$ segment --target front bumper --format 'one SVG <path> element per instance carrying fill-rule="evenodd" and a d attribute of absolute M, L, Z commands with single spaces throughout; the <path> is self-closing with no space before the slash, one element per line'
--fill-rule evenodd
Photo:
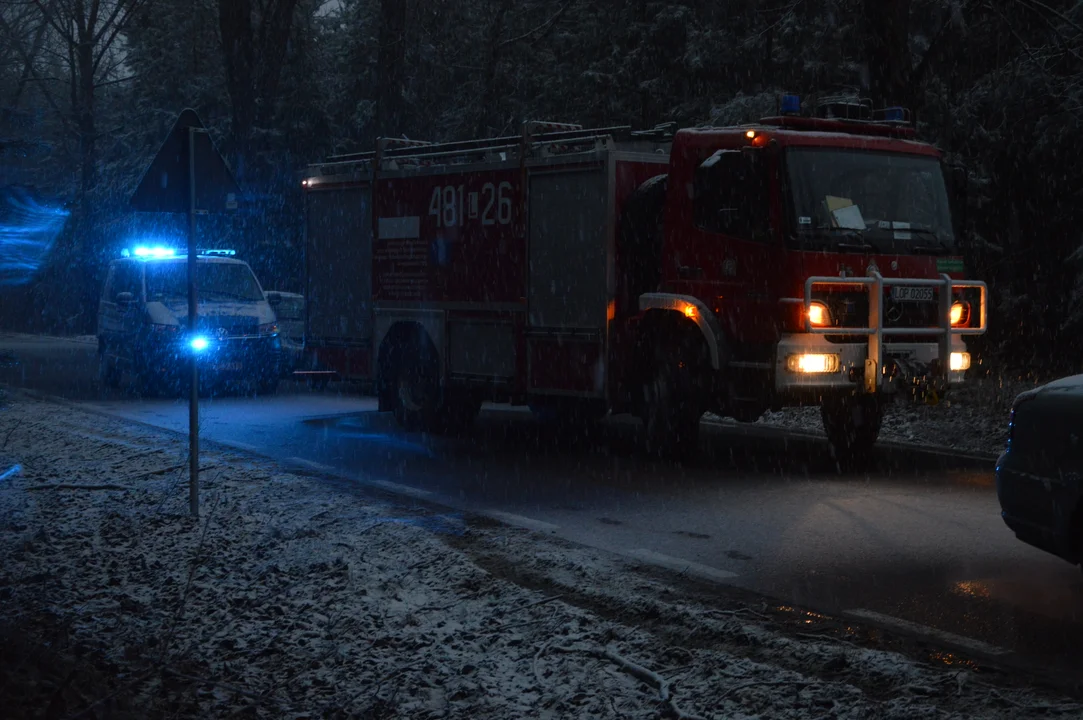
<path fill-rule="evenodd" d="M 274 374 L 281 374 L 284 361 L 281 340 L 278 335 L 265 335 L 234 338 L 208 339 L 206 347 L 196 353 L 200 373 L 209 379 L 221 376 L 254 378 Z M 175 375 L 184 371 L 193 352 L 186 338 L 182 338 L 164 348 L 151 349 L 149 353 L 156 370 L 164 375 Z"/>
<path fill-rule="evenodd" d="M 1071 563 L 1079 563 L 1078 549 L 1074 545 L 1071 519 L 1076 497 L 1063 486 L 1059 478 L 1046 477 L 1029 471 L 1026 461 L 1015 457 L 1011 452 L 1004 452 L 996 463 L 996 488 L 1003 521 L 1020 541 L 1059 557 Z"/>
<path fill-rule="evenodd" d="M 822 335 L 807 333 L 795 333 L 783 336 L 779 343 L 775 363 L 775 393 L 782 398 L 805 399 L 811 395 L 860 391 L 864 388 L 865 361 L 868 356 L 867 342 L 843 343 L 830 342 Z M 922 384 L 942 390 L 945 383 L 936 372 L 939 350 L 936 342 L 921 343 L 884 343 L 882 349 L 884 378 L 881 386 L 884 393 L 899 392 Z M 837 358 L 837 371 L 823 373 L 794 372 L 790 367 L 790 357 L 803 355 L 829 355 Z M 963 382 L 965 371 L 948 371 L 946 386 L 956 385 Z M 966 352 L 965 344 L 956 339 L 951 346 L 951 353 Z"/>

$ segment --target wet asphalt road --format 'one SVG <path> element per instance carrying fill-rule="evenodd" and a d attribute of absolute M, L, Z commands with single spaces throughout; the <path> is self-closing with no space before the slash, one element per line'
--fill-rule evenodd
<path fill-rule="evenodd" d="M 1083 576 L 1079 569 L 1018 542 L 1000 521 L 991 468 L 892 449 L 881 450 L 869 468 L 840 474 L 823 442 L 734 427 L 704 425 L 704 457 L 695 469 L 654 462 L 641 455 L 636 423 L 613 421 L 591 435 L 563 436 L 535 424 L 527 412 L 495 406 L 484 411 L 476 426 L 462 438 L 437 438 L 400 432 L 390 417 L 375 412 L 375 402 L 335 387 L 319 394 L 287 381 L 276 398 L 210 397 L 202 405 L 203 437 L 318 470 L 325 467 L 363 482 L 392 483 L 423 499 L 488 513 L 559 536 L 767 594 L 781 601 L 832 613 L 853 613 L 893 627 L 900 620 L 983 643 L 984 652 L 1010 651 L 1008 657 L 1083 681 Z M 141 400 L 119 391 L 103 395 L 97 386 L 95 346 L 74 341 L 0 335 L 0 351 L 15 355 L 19 363 L 0 369 L 0 382 L 60 396 L 118 416 L 180 431 L 187 430 L 187 404 L 174 400 Z"/>

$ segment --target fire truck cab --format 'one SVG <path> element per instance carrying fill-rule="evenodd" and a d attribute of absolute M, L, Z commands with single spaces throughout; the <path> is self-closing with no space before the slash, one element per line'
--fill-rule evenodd
<path fill-rule="evenodd" d="M 817 403 L 829 440 L 840 455 L 860 454 L 876 442 L 886 397 L 902 393 L 915 398 L 961 381 L 970 361 L 961 337 L 985 332 L 986 287 L 964 278 L 940 153 L 915 139 L 905 109 L 875 111 L 864 101 L 822 101 L 805 117 L 798 97 L 783 96 L 778 115 L 745 127 L 633 130 L 626 127 L 595 129 L 548 123 L 525 123 L 522 136 L 437 144 L 384 139 L 374 152 L 338 157 L 311 168 L 303 182 L 308 195 L 306 346 L 345 377 L 366 382 L 406 428 L 443 429 L 470 421 L 484 400 L 527 404 L 542 417 L 598 418 L 608 413 L 632 413 L 643 419 L 650 448 L 673 455 L 694 451 L 704 411 L 754 422 L 769 408 Z"/>

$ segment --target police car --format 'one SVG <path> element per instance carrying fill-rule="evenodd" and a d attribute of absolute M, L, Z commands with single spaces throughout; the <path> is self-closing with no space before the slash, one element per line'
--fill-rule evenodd
<path fill-rule="evenodd" d="M 119 388 L 124 371 L 131 373 L 143 394 L 177 393 L 187 384 L 189 359 L 195 353 L 200 364 L 201 384 L 222 381 L 243 384 L 261 394 L 274 394 L 280 377 L 281 345 L 275 314 L 249 265 L 236 258 L 233 250 L 200 250 L 195 262 L 198 305 L 196 332 L 188 331 L 187 254 L 163 247 L 135 247 L 111 263 L 99 306 L 98 319 L 99 372 L 103 386 Z"/>

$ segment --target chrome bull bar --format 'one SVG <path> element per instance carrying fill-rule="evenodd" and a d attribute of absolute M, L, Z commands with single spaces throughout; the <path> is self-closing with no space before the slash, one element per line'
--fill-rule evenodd
<path fill-rule="evenodd" d="M 945 380 L 950 370 L 952 339 L 956 336 L 985 334 L 987 327 L 987 306 L 988 290 L 984 281 L 957 281 L 942 273 L 938 279 L 910 278 L 885 278 L 876 271 L 865 277 L 848 277 L 814 276 L 805 280 L 804 305 L 805 331 L 812 334 L 825 335 L 867 335 L 868 349 L 865 362 L 864 387 L 866 394 L 880 392 L 883 374 L 883 338 L 898 335 L 937 337 L 938 343 L 938 371 Z M 869 300 L 869 319 L 866 327 L 812 327 L 809 314 L 813 300 L 813 288 L 824 285 L 847 286 L 860 286 L 868 288 Z M 938 327 L 897 327 L 885 328 L 883 324 L 883 306 L 884 288 L 895 286 L 939 288 Z M 978 327 L 952 327 L 950 317 L 955 290 L 980 289 L 980 322 Z"/>

